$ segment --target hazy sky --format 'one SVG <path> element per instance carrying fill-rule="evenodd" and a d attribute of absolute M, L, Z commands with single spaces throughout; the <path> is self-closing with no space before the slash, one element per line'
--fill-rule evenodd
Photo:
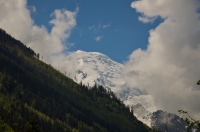
<path fill-rule="evenodd" d="M 42 55 L 45 62 L 51 64 L 59 69 L 66 68 L 62 63 L 67 53 L 77 50 L 92 51 L 104 53 L 112 59 L 119 62 L 126 61 L 124 72 L 125 76 L 124 81 L 129 88 L 140 88 L 153 96 L 157 108 L 175 113 L 180 109 L 189 111 L 193 116 L 200 117 L 200 87 L 195 84 L 200 78 L 200 72 L 199 68 L 200 64 L 200 0 L 139 0 L 135 1 L 131 0 L 83 0 L 51 0 L 21 0 L 0 0 L 0 27 L 13 36 L 21 41 L 26 45 Z"/>

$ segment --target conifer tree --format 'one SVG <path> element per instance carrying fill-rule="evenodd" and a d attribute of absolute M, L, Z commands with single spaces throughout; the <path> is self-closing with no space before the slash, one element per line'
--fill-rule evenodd
<path fill-rule="evenodd" d="M 39 126 L 35 118 L 33 116 L 27 124 L 26 124 L 25 128 L 25 132 L 40 132 Z"/>
<path fill-rule="evenodd" d="M 11 127 L 4 122 L 5 121 L 0 120 L 0 132 L 14 132 Z"/>

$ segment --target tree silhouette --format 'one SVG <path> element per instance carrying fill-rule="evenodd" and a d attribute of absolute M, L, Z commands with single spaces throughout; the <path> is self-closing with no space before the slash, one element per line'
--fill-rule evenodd
<path fill-rule="evenodd" d="M 25 128 L 25 132 L 40 132 L 39 126 L 35 118 L 33 116 L 27 124 L 26 124 Z"/>
<path fill-rule="evenodd" d="M 189 115 L 187 111 L 179 110 L 178 109 L 179 114 L 182 114 L 187 116 L 184 120 L 182 117 L 182 120 L 186 122 L 188 125 L 186 132 L 189 132 L 191 128 L 196 128 L 194 129 L 200 130 L 200 121 L 198 120 L 196 120 Z M 197 85 L 200 85 L 200 79 L 197 83 Z"/>
<path fill-rule="evenodd" d="M 36 58 L 39 59 L 40 58 L 40 54 L 38 53 L 37 52 Z"/>
<path fill-rule="evenodd" d="M 200 130 L 200 121 L 194 119 L 189 115 L 187 111 L 179 110 L 178 109 L 179 114 L 187 115 L 188 116 L 184 119 L 182 118 L 180 118 L 188 124 L 187 130 L 186 128 L 186 132 L 189 132 L 191 128 L 196 128 L 194 129 Z"/>

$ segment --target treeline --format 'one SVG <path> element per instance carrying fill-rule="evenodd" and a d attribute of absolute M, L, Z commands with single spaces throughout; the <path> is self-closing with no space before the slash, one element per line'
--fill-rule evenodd
<path fill-rule="evenodd" d="M 38 131 L 51 132 L 79 132 L 77 131 L 86 132 L 100 132 L 104 131 L 113 132 L 148 132 L 152 130 L 136 119 L 129 107 L 125 106 L 115 95 L 112 91 L 106 89 L 101 86 L 93 86 L 91 89 L 84 85 L 75 83 L 74 81 L 47 64 L 37 59 L 37 54 L 32 49 L 28 48 L 19 41 L 7 34 L 4 30 L 0 29 L 0 119 L 16 132 L 22 132 L 27 130 L 27 125 L 33 117 L 38 126 Z"/>

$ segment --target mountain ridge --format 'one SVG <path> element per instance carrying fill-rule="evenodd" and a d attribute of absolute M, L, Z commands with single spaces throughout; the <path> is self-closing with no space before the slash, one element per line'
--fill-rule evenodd
<path fill-rule="evenodd" d="M 40 127 L 40 131 L 56 132 L 60 131 L 61 132 L 70 131 L 68 132 L 88 131 L 86 132 L 101 131 L 135 131 L 148 132 L 152 131 L 151 129 L 135 118 L 129 108 L 122 103 L 114 94 L 113 92 L 107 90 L 101 86 L 96 86 L 89 88 L 84 85 L 79 85 L 62 73 L 55 69 L 50 65 L 39 60 L 35 52 L 21 43 L 20 41 L 16 40 L 5 32 L 6 31 L 0 29 L 0 112 L 1 121 L 2 120 L 12 127 L 14 131 L 19 132 L 24 131 L 27 123 L 31 117 L 34 117 Z"/>

